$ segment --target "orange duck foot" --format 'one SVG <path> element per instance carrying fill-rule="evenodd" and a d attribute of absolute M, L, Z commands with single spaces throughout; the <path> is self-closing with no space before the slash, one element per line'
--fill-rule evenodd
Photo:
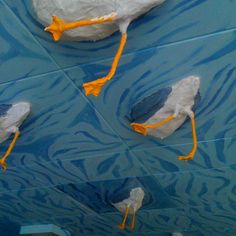
<path fill-rule="evenodd" d="M 131 125 L 134 131 L 141 134 L 145 136 L 147 135 L 147 127 L 146 129 L 145 125 L 138 123 L 132 123 Z"/>
<path fill-rule="evenodd" d="M 97 97 L 100 93 L 102 89 L 102 88 L 107 81 L 107 79 L 105 78 L 100 78 L 102 79 L 98 79 L 94 81 L 86 83 L 83 84 L 83 87 L 85 91 L 85 93 L 87 96 L 91 94 L 92 95 L 93 95 Z"/>
<path fill-rule="evenodd" d="M 50 32 L 52 34 L 54 41 L 59 41 L 63 33 L 66 29 L 66 23 L 61 19 L 57 16 L 53 16 L 53 20 L 51 25 L 45 28 L 46 33 L 47 32 Z"/>
<path fill-rule="evenodd" d="M 7 165 L 5 161 L 4 160 L 0 160 L 0 166 L 2 166 L 3 170 L 6 171 L 7 167 Z"/>

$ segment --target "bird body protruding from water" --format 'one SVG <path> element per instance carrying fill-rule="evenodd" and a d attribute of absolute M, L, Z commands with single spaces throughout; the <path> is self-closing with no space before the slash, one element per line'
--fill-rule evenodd
<path fill-rule="evenodd" d="M 7 158 L 10 154 L 20 134 L 19 128 L 22 124 L 29 114 L 31 108 L 30 103 L 26 102 L 18 102 L 20 103 L 12 104 L 0 104 L 0 143 L 2 143 L 8 139 L 12 134 L 14 134 L 14 138 L 13 140 L 9 146 L 5 154 L 1 159 L 0 157 L 0 167 L 1 165 L 5 171 L 7 167 L 6 160 Z"/>
<path fill-rule="evenodd" d="M 119 61 L 124 49 L 127 39 L 127 28 L 132 21 L 150 10 L 156 6 L 161 4 L 166 0 L 88 0 L 32 0 L 33 6 L 40 22 L 46 26 L 45 31 L 52 33 L 54 40 L 57 41 L 63 36 L 67 39 L 75 41 L 94 41 L 104 39 L 120 29 L 122 35 L 119 47 L 112 64 L 110 71 L 106 76 L 91 82 L 85 83 L 83 85 L 86 95 L 91 94 L 95 96 L 99 95 L 104 84 L 108 81 L 112 79 L 116 71 Z M 53 19 L 51 24 L 52 17 Z"/>
<path fill-rule="evenodd" d="M 130 118 L 132 123 L 131 125 L 135 131 L 144 135 L 148 135 L 156 137 L 163 139 L 169 136 L 182 126 L 188 117 L 190 117 L 192 126 L 193 143 L 194 143 L 192 150 L 189 155 L 185 156 L 179 156 L 179 160 L 188 160 L 193 158 L 197 148 L 197 138 L 195 126 L 195 118 L 194 111 L 200 99 L 200 94 L 199 90 L 200 86 L 200 78 L 195 76 L 190 76 L 179 81 L 171 87 L 164 88 L 138 102 L 132 109 L 130 114 Z"/>
<path fill-rule="evenodd" d="M 140 187 L 136 187 L 138 188 L 133 188 L 130 192 L 129 197 L 126 198 L 120 202 L 116 203 L 113 204 L 115 208 L 119 211 L 124 214 L 124 217 L 121 224 L 117 226 L 119 227 L 117 228 L 124 229 L 125 229 L 127 219 L 129 214 L 132 215 L 132 219 L 130 227 L 131 230 L 133 230 L 135 226 L 135 220 L 136 212 L 142 207 L 143 201 L 145 194 L 142 188 Z"/>
<path fill-rule="evenodd" d="M 121 30 L 122 32 L 122 25 L 128 24 L 132 21 L 148 11 L 154 7 L 159 5 L 165 1 L 165 0 L 95 0 L 32 0 L 33 6 L 38 17 L 41 23 L 46 26 L 50 25 L 53 16 L 57 16 L 67 22 L 72 22 L 77 21 L 86 20 L 108 16 L 112 14 L 116 14 L 116 20 L 110 22 L 105 24 L 95 24 L 77 28 L 69 30 L 65 32 L 65 37 L 73 41 L 90 40 L 94 41 L 106 38 L 116 31 Z"/>

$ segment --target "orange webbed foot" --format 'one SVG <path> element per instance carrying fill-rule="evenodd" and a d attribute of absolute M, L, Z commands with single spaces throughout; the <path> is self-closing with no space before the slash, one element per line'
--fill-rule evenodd
<path fill-rule="evenodd" d="M 146 129 L 145 125 L 138 123 L 132 123 L 131 126 L 135 132 L 139 133 L 145 136 L 147 135 L 147 127 Z"/>
<path fill-rule="evenodd" d="M 125 229 L 125 225 L 121 224 L 116 226 L 118 227 L 116 228 L 123 230 Z"/>
<path fill-rule="evenodd" d="M 122 221 L 122 223 L 117 226 L 119 229 L 124 230 L 125 228 L 126 221 L 129 213 L 129 207 L 127 207 L 125 213 L 124 217 Z"/>
<path fill-rule="evenodd" d="M 66 28 L 66 23 L 61 19 L 57 16 L 53 16 L 53 20 L 50 26 L 46 27 L 45 30 L 46 32 L 50 32 L 52 34 L 54 41 L 59 41 L 62 35 Z"/>
<path fill-rule="evenodd" d="M 107 81 L 107 79 L 105 78 L 102 78 L 98 79 L 94 81 L 86 83 L 83 84 L 83 87 L 85 91 L 85 93 L 87 96 L 91 94 L 92 95 L 96 96 L 97 97 L 100 93 L 104 85 Z"/>
<path fill-rule="evenodd" d="M 1 165 L 4 171 L 4 173 L 7 169 L 7 165 L 5 161 L 4 160 L 0 160 L 0 167 Z"/>

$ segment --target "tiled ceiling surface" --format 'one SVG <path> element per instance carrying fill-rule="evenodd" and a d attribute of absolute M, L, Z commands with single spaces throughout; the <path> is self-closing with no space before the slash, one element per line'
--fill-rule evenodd
<path fill-rule="evenodd" d="M 12 103 L 24 100 L 32 103 L 32 113 L 22 128 L 22 135 L 8 161 L 9 169 L 0 175 L 0 236 L 13 236 L 18 235 L 20 225 L 52 223 L 67 229 L 75 236 L 109 236 L 113 235 L 164 236 L 177 231 L 189 236 L 236 236 L 236 98 L 235 94 L 236 86 L 236 0 L 167 0 L 165 4 L 153 10 L 130 26 L 128 43 L 115 78 L 107 84 L 98 98 L 84 96 L 81 86 L 83 82 L 90 81 L 104 74 L 108 71 L 120 37 L 118 33 L 105 40 L 94 43 L 72 43 L 64 42 L 54 43 L 49 35 L 45 33 L 32 12 L 30 0 L 0 0 L 0 103 Z M 186 124 L 172 136 L 162 141 L 134 133 L 130 128 L 127 116 L 133 104 L 143 97 L 188 75 L 199 75 L 201 79 L 201 89 L 202 100 L 196 114 L 197 130 L 199 141 L 199 148 L 193 161 L 185 162 L 178 161 L 176 157 L 181 153 L 187 153 L 191 148 L 191 134 L 190 123 Z M 133 187 L 142 186 L 146 194 L 142 210 L 138 212 L 135 232 L 126 231 L 121 232 L 115 227 L 121 220 L 121 216 L 111 205 L 122 193 Z M 9 142 L 2 144 L 0 150 L 3 154 Z"/>

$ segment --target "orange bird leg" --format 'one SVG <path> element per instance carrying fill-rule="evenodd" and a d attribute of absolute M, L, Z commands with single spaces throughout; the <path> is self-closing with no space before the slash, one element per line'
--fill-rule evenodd
<path fill-rule="evenodd" d="M 173 115 L 161 121 L 155 123 L 151 125 L 147 125 L 138 123 L 132 123 L 131 125 L 134 130 L 135 131 L 139 133 L 144 135 L 145 137 L 147 134 L 147 129 L 154 129 L 164 125 L 174 119 L 176 117 Z"/>
<path fill-rule="evenodd" d="M 20 133 L 18 130 L 15 134 L 14 138 L 7 150 L 5 154 L 0 160 L 0 164 L 3 168 L 5 172 L 7 168 L 7 166 L 6 162 L 5 162 L 8 156 L 9 156 L 13 149 L 18 138 L 20 134 Z"/>
<path fill-rule="evenodd" d="M 129 207 L 127 207 L 126 210 L 123 220 L 121 224 L 117 226 L 119 229 L 125 229 L 125 226 L 126 222 L 129 212 Z"/>
<path fill-rule="evenodd" d="M 135 221 L 136 211 L 134 208 L 134 212 L 132 217 L 132 221 L 130 227 L 131 230 L 134 230 L 135 226 Z"/>
<path fill-rule="evenodd" d="M 197 146 L 197 137 L 195 123 L 195 119 L 194 114 L 192 111 L 191 120 L 192 131 L 193 141 L 193 147 L 189 154 L 186 156 L 179 156 L 178 159 L 181 160 L 189 160 L 193 159 L 194 156 L 196 152 L 198 144 Z"/>
<path fill-rule="evenodd" d="M 115 73 L 119 62 L 125 46 L 127 39 L 127 33 L 122 33 L 121 42 L 120 40 L 119 48 L 116 54 L 111 67 L 110 71 L 107 76 L 103 77 L 91 82 L 85 83 L 83 85 L 86 95 L 90 95 L 91 94 L 95 96 L 98 96 L 100 93 L 102 88 L 107 81 L 111 80 Z"/>
<path fill-rule="evenodd" d="M 61 19 L 57 16 L 53 16 L 51 25 L 45 28 L 45 32 L 46 31 L 51 33 L 53 38 L 55 41 L 59 41 L 61 37 L 64 32 L 65 31 L 76 28 L 86 26 L 97 24 L 100 24 L 113 21 L 117 19 L 117 15 L 115 14 L 111 14 L 109 15 L 97 18 L 85 20 L 78 21 L 72 22 L 67 22 Z"/>

